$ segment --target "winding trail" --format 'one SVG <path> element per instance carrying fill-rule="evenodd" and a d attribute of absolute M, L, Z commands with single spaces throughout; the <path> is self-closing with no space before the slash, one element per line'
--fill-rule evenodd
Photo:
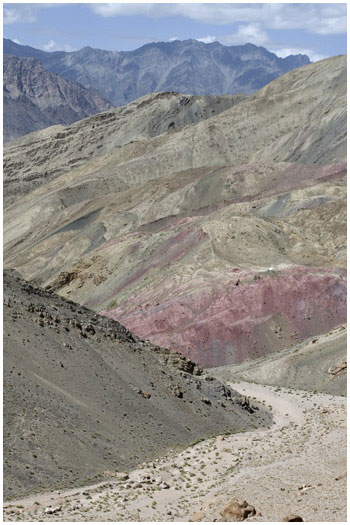
<path fill-rule="evenodd" d="M 48 521 L 221 521 L 220 511 L 231 499 L 246 500 L 256 508 L 257 515 L 247 520 L 278 522 L 290 514 L 300 514 L 305 521 L 346 521 L 346 398 L 242 382 L 229 385 L 244 395 L 271 407 L 274 417 L 274 424 L 269 428 L 214 438 L 196 444 L 180 452 L 172 452 L 157 461 L 143 465 L 137 470 L 129 473 L 129 480 L 122 481 L 112 477 L 110 481 L 91 486 L 65 491 L 36 495 L 5 505 L 5 520 L 31 521 L 41 519 Z M 61 510 L 52 515 L 45 514 L 44 509 L 46 505 L 61 506 Z M 145 483 L 142 479 L 148 473 L 154 482 Z M 168 484 L 169 488 L 162 488 L 161 482 Z"/>

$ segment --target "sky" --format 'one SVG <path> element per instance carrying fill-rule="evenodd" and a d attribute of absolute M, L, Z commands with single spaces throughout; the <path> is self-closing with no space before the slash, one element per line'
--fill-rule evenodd
<path fill-rule="evenodd" d="M 307 54 L 313 62 L 327 57 L 346 53 L 346 3 L 179 3 L 40 3 L 10 3 L 4 3 L 3 12 L 4 25 L 3 32 L 4 36 L 24 45 L 28 45 L 48 51 L 62 50 L 73 51 L 86 46 L 108 50 L 126 51 L 135 49 L 150 42 L 192 39 L 196 39 L 205 43 L 217 41 L 225 45 L 235 45 L 249 43 L 265 47 L 279 56 L 284 57 L 290 54 Z"/>

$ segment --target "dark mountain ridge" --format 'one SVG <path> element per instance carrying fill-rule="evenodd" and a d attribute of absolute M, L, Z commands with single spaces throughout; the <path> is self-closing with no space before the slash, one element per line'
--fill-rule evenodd
<path fill-rule="evenodd" d="M 44 67 L 66 79 L 78 81 L 88 89 L 96 89 L 104 97 L 116 105 L 123 105 L 146 94 L 161 91 L 174 91 L 202 95 L 252 93 L 286 72 L 311 62 L 306 55 L 291 56 L 284 58 L 278 57 L 264 48 L 249 44 L 228 47 L 216 42 L 205 44 L 196 40 L 150 43 L 132 51 L 108 51 L 86 47 L 74 52 L 47 52 L 16 44 L 10 40 L 4 38 L 4 52 L 24 57 L 32 57 L 41 61 Z"/>

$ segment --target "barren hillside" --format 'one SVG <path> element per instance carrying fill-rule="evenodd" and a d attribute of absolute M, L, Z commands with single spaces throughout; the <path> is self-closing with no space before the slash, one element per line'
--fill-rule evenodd
<path fill-rule="evenodd" d="M 287 73 L 247 99 L 201 99 L 174 95 L 152 96 L 114 111 L 82 121 L 58 132 L 54 129 L 25 138 L 7 150 L 5 162 L 6 189 L 13 194 L 20 186 L 26 194 L 5 209 L 5 265 L 19 270 L 25 277 L 121 322 L 141 336 L 170 349 L 180 351 L 206 366 L 217 366 L 260 357 L 331 329 L 346 320 L 345 282 L 346 232 L 345 224 L 346 136 L 346 57 L 334 57 Z M 168 117 L 169 105 L 172 115 L 178 115 L 179 123 L 169 129 Z M 203 109 L 196 116 L 206 119 L 196 122 L 193 116 L 199 103 Z M 219 113 L 223 103 L 233 106 Z M 80 146 L 81 158 L 76 157 Z"/>

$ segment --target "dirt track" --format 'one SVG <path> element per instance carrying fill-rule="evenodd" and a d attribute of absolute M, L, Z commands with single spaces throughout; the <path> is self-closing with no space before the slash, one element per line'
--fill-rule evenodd
<path fill-rule="evenodd" d="M 285 516 L 298 513 L 306 521 L 346 521 L 346 398 L 270 387 L 242 382 L 232 386 L 245 395 L 262 400 L 272 407 L 275 422 L 270 429 L 219 437 L 202 442 L 186 449 L 182 453 L 166 457 L 129 474 L 129 480 L 123 481 L 111 478 L 110 482 L 59 493 L 55 492 L 11 502 L 11 506 L 5 504 L 5 520 L 29 521 L 40 519 L 58 521 L 212 521 L 222 521 L 219 512 L 231 499 L 246 500 L 256 508 L 257 515 L 247 521 L 282 521 Z M 52 515 L 45 514 L 44 509 L 48 506 L 61 506 L 61 510 Z M 145 472 L 159 479 L 149 483 L 142 481 Z M 170 486 L 162 488 L 160 479 Z"/>

